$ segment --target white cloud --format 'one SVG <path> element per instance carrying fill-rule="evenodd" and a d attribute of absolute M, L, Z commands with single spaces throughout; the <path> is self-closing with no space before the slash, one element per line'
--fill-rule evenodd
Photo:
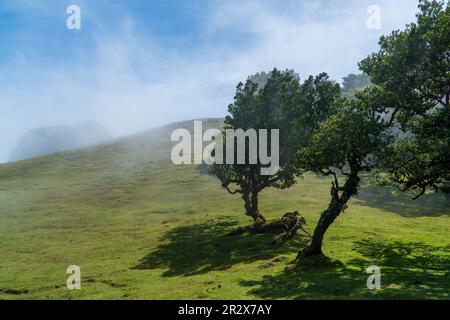
<path fill-rule="evenodd" d="M 17 54 L 14 60 L 0 70 L 0 103 L 6 110 L 0 120 L 0 162 L 6 160 L 18 137 L 32 127 L 56 124 L 71 124 L 87 120 L 93 120 L 102 123 L 116 135 L 128 134 L 173 121 L 200 117 L 223 116 L 234 94 L 235 85 L 249 75 L 262 70 L 270 70 L 274 67 L 295 69 L 303 77 L 325 71 L 337 80 L 348 73 L 357 71 L 356 63 L 377 47 L 377 40 L 381 34 L 390 32 L 394 28 L 399 28 L 413 20 L 417 2 L 412 0 L 372 1 L 382 8 L 382 29 L 378 31 L 366 29 L 367 7 L 373 2 L 339 1 L 332 6 L 319 1 L 311 4 L 291 2 L 288 10 L 280 10 L 273 4 L 256 1 L 224 2 L 208 15 L 204 23 L 202 41 L 195 50 L 183 52 L 159 42 L 158 38 L 142 32 L 136 22 L 128 16 L 123 18 L 113 32 L 105 27 L 93 35 L 95 46 L 87 55 L 81 51 L 70 54 L 66 63 L 45 64 L 31 51 Z M 222 35 L 235 35 L 244 42 L 236 44 L 236 40 L 218 43 Z"/>

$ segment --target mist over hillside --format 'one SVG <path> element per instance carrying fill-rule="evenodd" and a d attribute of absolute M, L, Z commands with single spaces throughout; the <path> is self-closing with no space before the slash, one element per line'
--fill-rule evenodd
<path fill-rule="evenodd" d="M 269 297 L 288 298 L 292 296 L 303 298 L 332 297 L 373 298 L 373 292 L 365 288 L 366 276 L 360 260 L 372 262 L 375 254 L 384 244 L 395 259 L 383 259 L 387 272 L 395 275 L 395 270 L 402 270 L 394 281 L 403 286 L 401 290 L 389 289 L 376 298 L 447 297 L 450 278 L 444 276 L 448 265 L 447 249 L 449 231 L 449 200 L 442 194 L 429 194 L 413 202 L 406 194 L 396 192 L 395 188 L 385 188 L 364 183 L 357 197 L 330 233 L 330 241 L 326 242 L 326 249 L 334 259 L 341 259 L 351 267 L 344 271 L 347 278 L 335 277 L 334 265 L 329 269 L 323 269 L 328 274 L 316 290 L 304 290 L 324 277 L 313 268 L 290 274 L 284 274 L 285 264 L 295 258 L 302 239 L 293 239 L 284 246 L 271 246 L 272 234 L 230 236 L 230 232 L 250 222 L 243 211 L 241 198 L 224 190 L 216 177 L 207 174 L 204 165 L 174 165 L 171 160 L 171 148 L 177 143 L 170 140 L 173 130 L 183 128 L 193 131 L 193 120 L 169 124 L 117 139 L 97 146 L 0 165 L 0 299 L 41 299 L 51 297 L 57 299 L 165 299 L 189 297 L 208 299 L 239 297 L 250 299 Z M 261 205 L 268 219 L 277 219 L 283 213 L 300 209 L 310 227 L 318 222 L 319 212 L 327 206 L 330 180 L 305 173 L 301 182 L 286 190 L 267 189 L 261 199 Z M 66 268 L 74 263 L 83 269 L 83 289 L 75 292 L 66 288 Z M 415 256 L 403 258 L 394 253 L 407 251 L 421 259 L 430 256 L 435 262 L 422 266 L 424 273 L 417 278 L 426 285 L 417 286 L 409 268 L 415 267 Z M 223 127 L 223 118 L 201 119 L 203 130 Z M 266 284 L 267 274 L 272 274 L 282 290 L 274 292 L 272 282 Z M 419 249 L 411 250 L 413 242 L 420 242 Z M 376 226 L 372 232 L 364 230 L 367 225 Z M 254 280 L 242 286 L 249 274 Z M 333 290 L 343 284 L 344 290 Z"/>
<path fill-rule="evenodd" d="M 34 157 L 41 156 L 57 152 L 76 149 L 105 142 L 112 139 L 112 135 L 106 128 L 95 122 L 85 122 L 78 125 L 72 126 L 57 126 L 36 128 L 29 131 L 20 139 L 17 145 L 12 152 L 9 160 L 12 162 Z"/>

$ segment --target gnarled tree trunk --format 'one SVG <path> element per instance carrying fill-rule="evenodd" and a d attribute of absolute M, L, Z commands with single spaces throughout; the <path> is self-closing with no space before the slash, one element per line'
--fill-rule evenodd
<path fill-rule="evenodd" d="M 255 191 L 251 192 L 244 192 L 242 196 L 242 198 L 244 201 L 245 211 L 246 209 L 246 215 L 250 216 L 253 220 L 253 225 L 256 226 L 266 223 L 266 220 L 263 215 L 261 215 L 258 209 L 258 191 Z"/>
<path fill-rule="evenodd" d="M 331 193 L 331 200 L 327 209 L 322 213 L 319 221 L 314 231 L 310 246 L 299 253 L 297 258 L 306 257 L 316 257 L 322 255 L 322 244 L 324 236 L 329 227 L 346 207 L 347 203 L 353 195 L 357 194 L 360 180 L 358 175 L 360 170 L 359 166 L 354 166 L 343 187 L 339 187 L 337 181 L 332 184 Z"/>

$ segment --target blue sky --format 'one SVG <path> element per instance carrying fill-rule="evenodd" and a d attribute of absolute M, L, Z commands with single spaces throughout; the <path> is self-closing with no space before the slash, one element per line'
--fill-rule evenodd
<path fill-rule="evenodd" d="M 251 74 L 276 67 L 294 69 L 303 77 L 325 71 L 338 82 L 346 74 L 357 71 L 357 62 L 376 49 L 378 37 L 413 21 L 417 6 L 417 0 L 364 0 L 302 1 L 298 0 L 272 1 L 257 0 L 235 1 L 103 0 L 0 0 L 0 162 L 6 161 L 17 140 L 29 129 L 44 125 L 75 124 L 88 120 L 94 120 L 104 125 L 116 136 L 129 134 L 174 121 L 200 117 L 223 116 L 233 96 L 236 84 Z M 71 3 L 81 7 L 81 30 L 67 30 L 66 25 L 66 9 Z M 381 30 L 371 30 L 366 27 L 367 7 L 375 4 L 381 8 Z"/>

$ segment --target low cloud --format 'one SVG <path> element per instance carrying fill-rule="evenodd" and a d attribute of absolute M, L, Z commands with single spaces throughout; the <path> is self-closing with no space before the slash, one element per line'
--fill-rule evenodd
<path fill-rule="evenodd" d="M 129 134 L 174 121 L 203 117 L 223 116 L 233 97 L 236 84 L 251 74 L 274 67 L 295 69 L 302 77 L 324 71 L 337 81 L 350 72 L 357 72 L 357 62 L 376 49 L 379 36 L 413 21 L 418 1 L 394 0 L 378 1 L 335 1 L 332 6 L 323 1 L 311 2 L 288 1 L 284 4 L 267 1 L 239 1 L 218 2 L 211 5 L 199 16 L 201 33 L 194 42 L 183 47 L 174 39 L 168 41 L 142 28 L 142 21 L 125 12 L 112 22 L 91 3 L 83 1 L 80 5 L 90 24 L 82 24 L 82 30 L 60 32 L 89 32 L 89 47 L 76 48 L 67 52 L 67 58 L 54 61 L 32 48 L 13 51 L 0 70 L 0 102 L 2 113 L 0 120 L 0 162 L 6 161 L 18 138 L 31 128 L 45 125 L 74 124 L 88 120 L 99 122 L 109 129 L 115 136 Z M 368 30 L 366 26 L 366 8 L 373 3 L 382 9 L 382 30 Z M 36 8 L 33 1 L 18 1 L 22 9 L 32 5 L 37 15 L 47 12 L 51 20 L 57 12 L 52 8 Z M 72 33 L 68 39 L 61 38 L 55 45 L 66 46 L 65 41 L 71 41 Z M 50 42 L 51 35 L 38 34 L 40 40 Z M 114 27 L 108 28 L 108 23 L 113 23 Z"/>

